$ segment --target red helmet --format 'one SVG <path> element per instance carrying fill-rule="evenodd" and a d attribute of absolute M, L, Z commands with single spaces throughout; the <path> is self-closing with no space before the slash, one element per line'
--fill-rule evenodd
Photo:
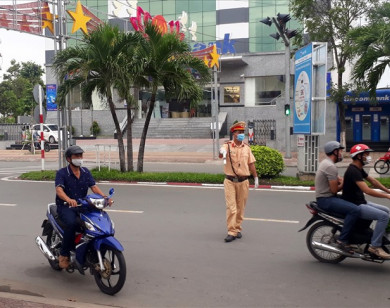
<path fill-rule="evenodd" d="M 357 155 L 361 153 L 367 152 L 371 152 L 374 151 L 367 146 L 368 145 L 362 144 L 359 144 L 355 145 L 351 148 L 350 153 L 351 157 L 353 158 Z"/>

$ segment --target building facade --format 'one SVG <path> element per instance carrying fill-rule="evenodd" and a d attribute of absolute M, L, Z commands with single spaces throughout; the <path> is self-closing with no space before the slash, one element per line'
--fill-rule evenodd
<path fill-rule="evenodd" d="M 152 16 L 162 15 L 170 27 L 178 27 L 194 52 L 215 44 L 220 55 L 220 68 L 218 72 L 218 99 L 219 111 L 227 113 L 226 123 L 229 127 L 235 120 L 253 121 L 274 120 L 276 124 L 273 137 L 272 146 L 281 151 L 285 150 L 287 130 L 292 126 L 292 117 L 289 124 L 286 128 L 284 109 L 285 99 L 285 47 L 282 40 L 276 40 L 269 35 L 277 32 L 276 27 L 263 25 L 260 20 L 266 17 L 273 17 L 280 13 L 289 13 L 289 0 L 256 1 L 252 0 L 222 1 L 202 0 L 197 1 L 185 0 L 141 0 L 137 1 L 101 0 L 80 0 L 83 6 L 100 19 L 119 26 L 123 31 L 130 31 L 134 28 L 129 18 L 136 17 L 141 11 L 143 16 L 148 13 Z M 162 91 L 156 106 L 155 117 L 171 117 L 178 111 L 191 112 L 189 104 L 178 104 L 174 101 L 167 102 Z M 196 116 L 210 117 L 213 89 L 211 85 L 205 88 L 204 101 L 200 103 L 194 113 Z M 336 107 L 331 104 L 327 112 L 330 116 L 327 123 L 327 138 L 336 139 Z M 71 108 L 75 110 L 84 108 L 79 92 L 76 88 L 70 97 Z M 69 45 L 76 44 L 83 34 L 80 30 L 71 35 L 73 22 L 68 18 Z M 293 105 L 293 88 L 294 62 L 291 58 L 290 65 L 290 100 Z M 139 110 L 144 109 L 148 99 L 148 92 L 140 94 Z M 97 110 L 105 109 L 105 105 L 96 96 L 93 108 Z M 290 30 L 299 28 L 298 23 L 292 19 L 287 25 Z M 73 12 L 77 9 L 74 1 L 65 8 Z M 56 82 L 54 75 L 48 73 L 48 84 Z M 291 139 L 292 150 L 296 149 L 295 138 L 292 134 Z M 124 102 L 118 99 L 116 103 L 118 108 L 124 108 Z M 52 51 L 48 51 L 48 65 L 50 68 L 50 55 Z M 143 112 L 138 112 L 140 117 Z"/>

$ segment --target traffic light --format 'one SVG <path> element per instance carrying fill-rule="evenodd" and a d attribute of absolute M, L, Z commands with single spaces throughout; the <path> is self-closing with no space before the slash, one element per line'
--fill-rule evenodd
<path fill-rule="evenodd" d="M 284 14 L 278 13 L 277 15 L 277 19 L 280 25 L 284 30 L 285 28 L 285 27 L 288 21 L 290 21 L 291 18 L 289 14 Z"/>
<path fill-rule="evenodd" d="M 270 17 L 267 17 L 267 18 L 260 20 L 260 22 L 265 24 L 269 26 L 273 25 L 272 24 L 272 21 Z"/>
<path fill-rule="evenodd" d="M 298 34 L 297 30 L 292 30 L 286 29 L 285 33 L 288 39 L 290 39 Z"/>
<path fill-rule="evenodd" d="M 285 115 L 288 116 L 290 115 L 290 104 L 285 104 Z"/>

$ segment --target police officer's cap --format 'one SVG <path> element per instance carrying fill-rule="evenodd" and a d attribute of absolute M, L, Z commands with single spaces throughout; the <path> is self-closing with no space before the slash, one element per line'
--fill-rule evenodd
<path fill-rule="evenodd" d="M 230 127 L 230 131 L 233 132 L 238 130 L 240 131 L 244 131 L 246 126 L 246 123 L 242 121 L 240 122 L 238 122 L 234 124 Z"/>
<path fill-rule="evenodd" d="M 339 142 L 335 141 L 330 141 L 326 143 L 324 147 L 324 152 L 328 155 L 330 155 L 334 150 L 339 149 L 344 149 L 344 148 Z"/>
<path fill-rule="evenodd" d="M 73 146 L 68 147 L 65 153 L 65 157 L 67 158 L 72 156 L 73 155 L 81 154 L 84 153 L 83 149 L 80 147 L 76 145 L 71 145 Z"/>

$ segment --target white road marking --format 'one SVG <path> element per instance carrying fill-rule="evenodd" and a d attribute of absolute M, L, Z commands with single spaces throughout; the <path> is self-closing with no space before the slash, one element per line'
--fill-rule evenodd
<path fill-rule="evenodd" d="M 0 206 L 6 206 L 10 207 L 17 206 L 17 204 L 12 204 L 0 203 Z"/>
<path fill-rule="evenodd" d="M 111 212 L 127 213 L 138 214 L 143 214 L 144 212 L 145 211 L 140 211 L 124 210 L 116 210 L 108 209 L 104 211 Z"/>
<path fill-rule="evenodd" d="M 273 222 L 287 223 L 291 223 L 298 224 L 299 222 L 300 221 L 284 220 L 269 219 L 255 218 L 244 217 L 244 220 L 254 221 L 258 221 Z"/>

